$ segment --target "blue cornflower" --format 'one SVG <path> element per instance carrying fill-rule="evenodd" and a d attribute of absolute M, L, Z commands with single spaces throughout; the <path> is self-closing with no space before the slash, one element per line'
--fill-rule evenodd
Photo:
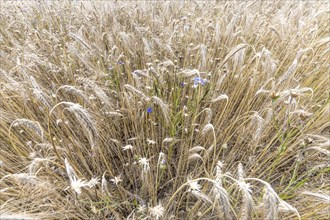
<path fill-rule="evenodd" d="M 152 108 L 150 107 L 148 107 L 147 110 L 148 113 L 152 113 Z"/>
<path fill-rule="evenodd" d="M 204 79 L 198 76 L 193 79 L 194 83 L 193 87 L 196 88 L 199 84 L 204 85 L 206 84 L 204 83 L 208 82 Z"/>
<path fill-rule="evenodd" d="M 180 87 L 184 87 L 185 83 L 186 82 L 180 82 Z"/>
<path fill-rule="evenodd" d="M 122 61 L 118 61 L 118 63 L 116 64 L 122 65 L 126 62 Z"/>

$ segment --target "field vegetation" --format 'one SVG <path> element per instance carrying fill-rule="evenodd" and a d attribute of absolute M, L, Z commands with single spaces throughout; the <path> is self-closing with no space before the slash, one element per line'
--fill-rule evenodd
<path fill-rule="evenodd" d="M 330 139 L 329 65 L 330 61 L 329 2 L 322 1 L 101 1 L 92 3 L 87 1 L 1 1 L 0 28 L 0 219 L 229 219 L 267 219 L 330 219 L 330 177 L 329 173 Z"/>

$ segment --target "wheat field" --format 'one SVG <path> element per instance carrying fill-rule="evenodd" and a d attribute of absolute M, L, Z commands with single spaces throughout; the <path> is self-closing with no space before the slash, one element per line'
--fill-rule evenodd
<path fill-rule="evenodd" d="M 330 219 L 330 128 L 329 67 L 330 56 L 329 1 L 324 1 L 117 1 L 2 1 L 0 20 L 0 219 L 7 219 L 170 219 L 233 220 Z"/>

